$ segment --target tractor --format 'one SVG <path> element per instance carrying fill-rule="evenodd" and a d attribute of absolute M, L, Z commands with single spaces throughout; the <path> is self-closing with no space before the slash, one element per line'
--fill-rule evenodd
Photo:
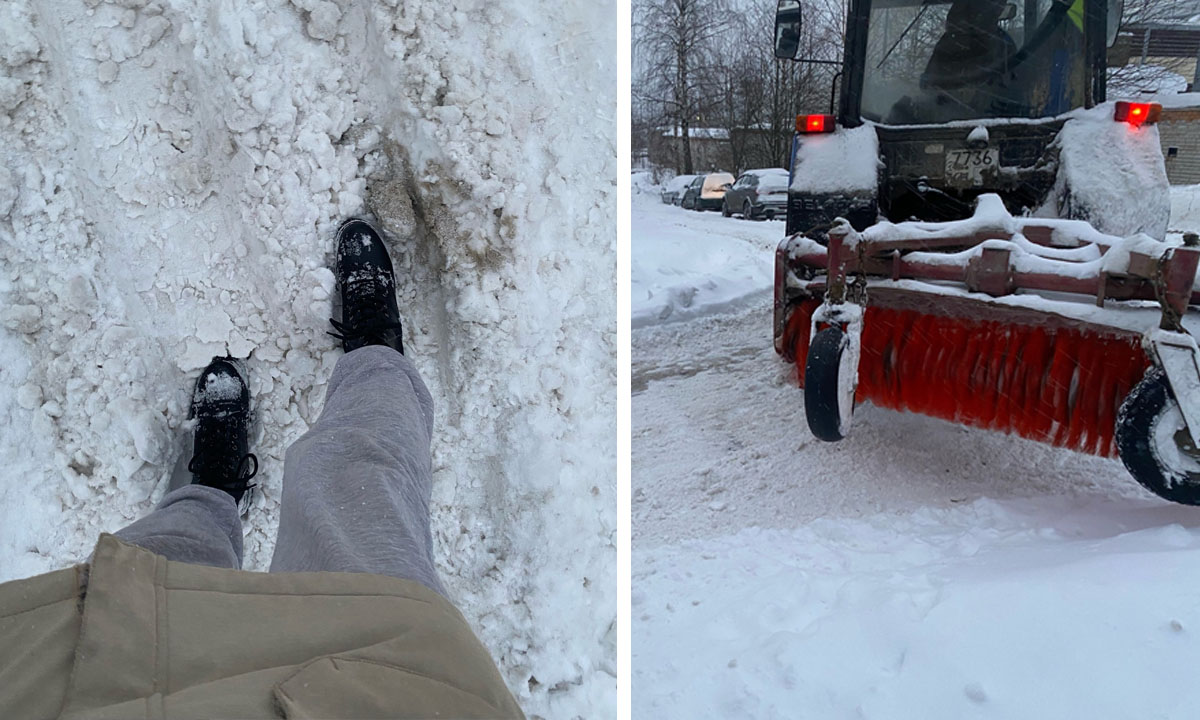
<path fill-rule="evenodd" d="M 1162 109 L 1157 103 L 1106 99 L 1107 50 L 1116 36 L 1121 0 L 849 0 L 842 57 L 835 80 L 836 110 L 797 116 L 790 158 L 786 234 L 775 255 L 774 338 L 776 352 L 795 365 L 809 429 L 819 439 L 837 442 L 850 431 L 855 407 L 863 402 L 1026 437 L 1073 450 L 1121 459 L 1136 481 L 1171 502 L 1200 505 L 1200 354 L 1192 334 L 1200 329 L 1196 283 L 1200 237 L 1168 237 L 1169 191 L 1156 124 Z M 795 0 L 779 0 L 775 31 L 775 56 L 802 62 L 803 7 Z"/>

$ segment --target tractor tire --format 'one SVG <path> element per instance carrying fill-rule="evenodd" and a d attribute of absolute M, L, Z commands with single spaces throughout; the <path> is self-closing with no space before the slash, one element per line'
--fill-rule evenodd
<path fill-rule="evenodd" d="M 732 213 L 729 208 L 727 202 L 723 201 L 722 204 L 721 213 L 723 217 L 728 218 L 732 216 Z"/>
<path fill-rule="evenodd" d="M 832 326 L 821 330 L 814 336 L 809 347 L 805 368 L 804 392 L 806 417 L 810 429 L 814 436 L 821 440 L 831 442 L 843 439 L 848 429 L 843 421 L 841 370 L 843 355 L 846 349 L 847 339 L 840 327 Z M 849 412 L 852 412 L 853 401 L 851 397 Z"/>
<path fill-rule="evenodd" d="M 1180 447 L 1181 442 L 1190 444 L 1180 411 L 1163 370 L 1156 366 L 1150 368 L 1140 382 L 1132 389 L 1120 408 L 1116 425 L 1116 442 L 1120 458 L 1134 479 L 1153 493 L 1172 502 L 1189 505 L 1200 505 L 1200 454 L 1185 453 Z"/>

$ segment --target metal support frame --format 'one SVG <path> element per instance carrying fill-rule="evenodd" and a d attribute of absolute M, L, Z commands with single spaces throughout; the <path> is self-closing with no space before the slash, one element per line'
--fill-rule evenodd
<path fill-rule="evenodd" d="M 918 237 L 871 240 L 858 235 L 848 224 L 840 224 L 828 232 L 828 247 L 798 253 L 792 260 L 813 270 L 827 271 L 830 297 L 836 300 L 844 297 L 846 278 L 854 274 L 897 280 L 904 279 L 959 282 L 968 290 L 998 297 L 1022 290 L 1080 294 L 1094 298 L 1099 306 L 1106 300 L 1153 300 L 1162 303 L 1164 312 L 1179 318 L 1191 303 L 1200 305 L 1200 292 L 1191 287 L 1200 261 L 1200 249 L 1164 245 L 1162 254 L 1154 255 L 1132 250 L 1126 272 L 1078 273 L 1078 267 L 1085 260 L 1039 257 L 1043 261 L 1062 264 L 1062 274 L 1049 269 L 1021 270 L 1015 260 L 1022 255 L 1032 255 L 1013 241 L 1014 234 L 1001 230 L 983 230 L 969 236 Z M 1026 225 L 1021 232 L 1028 242 L 1049 247 L 1052 237 L 1061 249 L 1061 232 L 1050 226 Z M 959 263 L 946 263 L 946 252 L 968 250 L 982 246 L 977 253 Z M 1165 326 L 1175 330 L 1178 323 L 1164 319 Z M 1102 254 L 1108 249 L 1098 246 Z"/>
<path fill-rule="evenodd" d="M 1179 407 L 1188 433 L 1196 447 L 1200 447 L 1200 349 L 1192 335 L 1183 332 L 1160 331 L 1149 334 L 1147 343 L 1158 364 L 1164 371 L 1176 402 Z"/>

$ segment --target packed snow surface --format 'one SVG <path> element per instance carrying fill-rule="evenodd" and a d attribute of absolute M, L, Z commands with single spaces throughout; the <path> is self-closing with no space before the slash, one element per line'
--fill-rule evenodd
<path fill-rule="evenodd" d="M 676 320 L 735 306 L 752 298 L 761 301 L 763 286 L 770 286 L 773 269 L 773 250 L 783 236 L 783 223 L 767 221 L 757 222 L 724 218 L 717 212 L 697 212 L 662 203 L 657 192 L 634 193 L 632 202 L 631 269 L 632 322 L 634 327 L 669 320 Z"/>
<path fill-rule="evenodd" d="M 959 505 L 858 518 L 826 518 L 792 530 L 748 528 L 727 536 L 650 549 L 636 554 L 633 566 L 634 715 L 648 717 L 757 717 L 941 719 L 978 718 L 1193 718 L 1200 692 L 1189 678 L 1200 652 L 1200 517 L 1194 510 L 1146 500 L 1046 497 L 1016 500 L 975 499 Z"/>
<path fill-rule="evenodd" d="M 615 714 L 615 117 L 614 3 L 431 2 L 100 0 L 68 3 L 0 1 L 0 463 L 0 581 L 24 577 L 84 560 L 101 531 L 115 531 L 148 511 L 187 459 L 185 416 L 197 372 L 216 354 L 244 358 L 258 426 L 251 444 L 260 461 L 260 491 L 246 521 L 246 569 L 266 570 L 275 542 L 284 450 L 316 420 L 339 348 L 326 333 L 333 310 L 332 233 L 347 215 L 372 214 L 389 236 L 407 348 L 435 397 L 433 530 L 437 563 L 451 595 L 488 646 L 521 704 L 532 717 L 606 717 Z"/>
<path fill-rule="evenodd" d="M 1119 462 L 1065 451 L 1018 438 L 865 405 L 856 409 L 850 436 L 838 443 L 821 443 L 808 432 L 795 372 L 772 351 L 769 280 L 760 286 L 762 302 L 638 328 L 632 334 L 633 713 L 635 717 L 850 718 L 953 720 L 964 718 L 1192 718 L 1200 697 L 1192 678 L 1200 647 L 1200 509 L 1165 503 L 1135 484 Z M 634 213 L 634 258 L 674 229 L 652 224 L 663 217 Z M 1175 205 L 1191 207 L 1178 192 Z"/>

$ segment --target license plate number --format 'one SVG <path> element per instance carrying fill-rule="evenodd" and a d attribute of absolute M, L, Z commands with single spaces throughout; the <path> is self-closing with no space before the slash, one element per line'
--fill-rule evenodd
<path fill-rule="evenodd" d="M 999 168 L 999 149 L 995 148 L 981 149 L 951 150 L 946 153 L 945 162 L 945 171 L 947 180 L 951 185 L 972 187 L 984 185 L 985 177 L 997 172 Z"/>

